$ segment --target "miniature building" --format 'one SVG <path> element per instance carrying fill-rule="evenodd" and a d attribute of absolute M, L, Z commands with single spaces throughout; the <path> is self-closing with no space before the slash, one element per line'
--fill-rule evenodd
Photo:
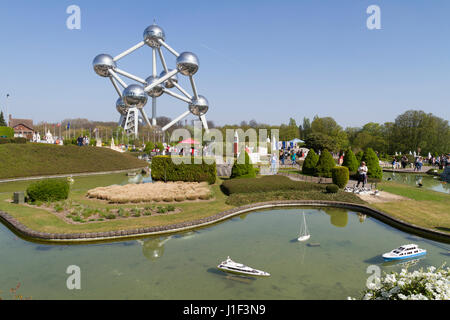
<path fill-rule="evenodd" d="M 29 139 L 27 140 L 32 140 L 34 131 L 33 124 L 33 120 L 29 119 L 13 119 L 9 114 L 9 119 L 8 126 L 14 129 L 14 137 L 23 137 Z"/>

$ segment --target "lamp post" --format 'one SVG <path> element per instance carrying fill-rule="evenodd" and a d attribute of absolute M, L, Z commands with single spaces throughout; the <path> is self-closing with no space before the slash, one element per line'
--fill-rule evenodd
<path fill-rule="evenodd" d="M 6 118 L 7 126 L 9 126 L 9 122 L 8 109 L 8 99 L 10 95 L 9 92 L 6 96 L 5 109 L 6 107 Z"/>

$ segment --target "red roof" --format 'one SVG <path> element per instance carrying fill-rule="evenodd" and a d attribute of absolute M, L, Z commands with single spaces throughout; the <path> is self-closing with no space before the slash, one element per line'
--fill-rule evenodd
<path fill-rule="evenodd" d="M 199 142 L 193 139 L 189 138 L 190 139 L 186 139 L 179 142 L 179 144 L 200 144 Z"/>

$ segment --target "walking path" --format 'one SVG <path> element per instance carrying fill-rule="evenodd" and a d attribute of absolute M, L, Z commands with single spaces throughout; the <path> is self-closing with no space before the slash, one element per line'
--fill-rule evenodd
<path fill-rule="evenodd" d="M 128 169 L 122 170 L 110 171 L 98 172 L 76 173 L 67 174 L 55 175 L 40 176 L 30 177 L 25 177 L 6 179 L 0 179 L 0 183 L 11 182 L 20 181 L 37 180 L 53 178 L 62 178 L 67 177 L 84 176 L 99 175 L 110 174 L 128 172 L 133 171 L 137 171 L 144 170 L 148 167 L 144 167 L 142 168 Z"/>

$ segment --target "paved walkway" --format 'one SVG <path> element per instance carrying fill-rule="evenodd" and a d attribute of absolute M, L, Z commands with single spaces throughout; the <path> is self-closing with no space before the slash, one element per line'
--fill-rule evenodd
<path fill-rule="evenodd" d="M 1 178 L 0 183 L 11 182 L 20 181 L 37 180 L 53 178 L 60 178 L 69 177 L 84 176 L 99 175 L 110 174 L 127 172 L 144 170 L 148 167 L 144 167 L 142 168 L 128 169 L 122 170 L 110 171 L 98 172 L 76 173 L 67 174 L 53 175 L 42 176 L 28 177 L 15 178 L 7 179 L 2 179 Z"/>

